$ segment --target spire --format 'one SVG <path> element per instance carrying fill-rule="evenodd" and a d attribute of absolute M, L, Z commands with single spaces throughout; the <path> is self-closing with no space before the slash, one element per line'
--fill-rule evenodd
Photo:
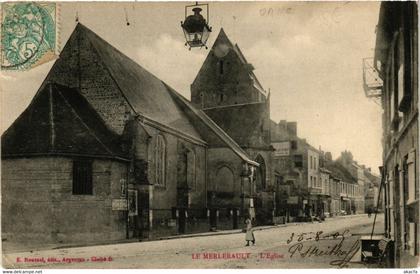
<path fill-rule="evenodd" d="M 224 44 L 231 48 L 233 48 L 233 44 L 232 43 L 227 36 L 223 28 L 221 28 L 217 37 L 213 45 L 213 49 L 216 45 L 223 44 Z"/>

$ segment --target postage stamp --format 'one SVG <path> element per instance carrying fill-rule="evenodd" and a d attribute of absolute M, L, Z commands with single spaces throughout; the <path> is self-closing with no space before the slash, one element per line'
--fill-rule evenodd
<path fill-rule="evenodd" d="M 47 62 L 55 58 L 57 46 L 57 14 L 56 3 L 14 2 L 16 3 L 3 3 L 2 7 L 1 50 L 1 69 L 6 70 L 26 70 Z"/>

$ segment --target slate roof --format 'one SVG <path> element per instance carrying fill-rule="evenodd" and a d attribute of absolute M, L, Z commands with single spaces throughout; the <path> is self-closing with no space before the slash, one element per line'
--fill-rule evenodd
<path fill-rule="evenodd" d="M 124 155 L 119 146 L 124 136 L 119 136 L 112 132 L 96 112 L 78 91 L 55 84 L 46 87 L 39 91 L 28 108 L 5 133 L 2 139 L 2 155 L 43 154 L 59 153 L 64 154 L 83 154 L 109 156 Z M 95 50 L 126 100 L 136 113 L 158 123 L 195 138 L 206 144 L 207 133 L 215 134 L 219 138 L 221 143 L 227 146 L 243 160 L 254 165 L 259 165 L 250 159 L 245 151 L 203 112 L 194 108 L 191 103 L 159 79 L 108 43 L 86 27 L 79 23 L 72 35 L 84 35 Z M 55 102 L 52 111 L 48 108 L 49 100 Z M 203 127 L 196 126 L 194 122 L 201 122 Z M 202 130 L 204 126 L 206 130 Z"/>
<path fill-rule="evenodd" d="M 81 94 L 76 90 L 56 84 L 47 84 L 41 88 L 28 107 L 3 134 L 1 139 L 2 147 L 2 157 L 6 157 L 46 155 L 73 155 L 102 157 L 126 159 L 120 145 L 120 137 L 107 128 L 106 124 Z"/>
<path fill-rule="evenodd" d="M 380 181 L 381 181 L 380 177 L 377 176 L 365 170 L 364 173 L 364 174 L 369 181 L 373 184 L 378 187 L 380 186 Z"/>
<path fill-rule="evenodd" d="M 265 102 L 261 103 L 242 104 L 203 109 L 205 110 L 203 111 L 230 136 L 240 145 L 245 147 L 256 146 L 266 146 L 270 145 L 270 136 L 267 127 L 264 123 L 268 122 L 267 115 L 267 107 Z M 266 134 L 261 134 L 261 129 L 264 129 Z"/>
<path fill-rule="evenodd" d="M 177 92 L 173 89 L 171 87 L 167 86 L 171 94 L 178 103 L 183 105 L 184 107 L 188 109 L 191 114 L 191 119 L 193 119 L 195 123 L 201 122 L 220 138 L 226 145 L 232 149 L 234 153 L 238 155 L 240 158 L 249 163 L 257 166 L 260 165 L 256 162 L 251 160 L 248 156 L 246 152 L 239 146 L 237 142 L 231 138 L 231 136 L 222 129 L 204 112 L 195 108 L 190 102 Z"/>
<path fill-rule="evenodd" d="M 76 27 L 75 32 L 87 36 L 91 44 L 96 51 L 127 101 L 135 111 L 135 112 L 144 116 L 161 124 L 166 125 L 181 132 L 189 135 L 204 142 L 204 141 L 183 112 L 172 99 L 162 81 L 125 55 L 117 49 L 86 27 L 79 23 Z"/>
<path fill-rule="evenodd" d="M 357 183 L 357 178 L 353 177 L 349 171 L 343 166 L 339 163 L 335 161 L 326 161 L 325 164 L 325 168 L 331 171 L 332 176 L 336 178 L 340 179 L 345 182 L 350 183 Z"/>
<path fill-rule="evenodd" d="M 185 106 L 195 115 L 230 148 L 241 158 L 245 161 L 250 163 L 255 164 L 232 138 L 231 138 L 203 113 L 195 109 L 188 101 L 162 81 L 108 43 L 93 32 L 81 24 L 78 24 L 77 29 L 88 37 L 92 45 L 97 51 L 115 81 L 130 105 L 133 107 L 136 112 L 150 119 L 192 136 L 200 140 L 205 143 L 206 142 L 193 123 L 194 118 L 190 117 L 185 112 Z"/>

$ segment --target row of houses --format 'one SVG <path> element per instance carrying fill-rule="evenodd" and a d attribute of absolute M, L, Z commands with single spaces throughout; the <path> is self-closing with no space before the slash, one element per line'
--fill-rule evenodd
<path fill-rule="evenodd" d="M 343 210 L 347 213 L 360 213 L 364 211 L 363 185 L 358 166 L 351 162 L 349 171 L 297 136 L 297 123 L 281 121 L 277 123 L 270 119 L 270 93 L 264 89 L 253 72 L 254 68 L 246 59 L 237 44 L 232 43 L 222 29 L 191 86 L 191 101 L 183 96 L 83 25 L 78 23 L 58 58 L 28 107 L 2 135 L 2 172 L 1 179 L 2 201 L 2 239 L 6 246 L 8 242 L 74 243 L 81 244 L 117 241 L 128 238 L 143 240 L 178 234 L 243 227 L 244 218 L 251 218 L 257 225 L 288 221 L 304 221 L 319 213 L 337 215 Z"/>
<path fill-rule="evenodd" d="M 276 192 L 277 216 L 286 216 L 286 221 L 305 220 L 317 216 L 321 218 L 342 215 L 364 213 L 373 210 L 378 206 L 377 197 L 372 200 L 373 196 L 378 193 L 379 181 L 379 176 L 374 174 L 371 170 L 363 165 L 357 164 L 350 152 L 345 151 L 334 161 L 331 153 L 313 147 L 304 139 L 297 137 L 297 122 L 288 122 L 283 120 L 278 124 L 272 124 L 273 128 L 277 126 L 276 135 L 272 137 L 272 144 L 275 149 L 273 160 L 278 181 Z"/>

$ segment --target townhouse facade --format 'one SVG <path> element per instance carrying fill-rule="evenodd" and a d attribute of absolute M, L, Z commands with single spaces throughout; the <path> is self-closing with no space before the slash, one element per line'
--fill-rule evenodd
<path fill-rule="evenodd" d="M 319 160 L 317 150 L 308 144 L 305 139 L 297 137 L 297 123 L 281 120 L 278 124 L 271 120 L 271 143 L 274 150 L 273 162 L 277 184 L 276 189 L 276 208 L 278 209 L 276 215 L 281 216 L 286 216 L 286 220 L 291 221 L 307 220 L 315 213 L 317 200 L 316 195 L 322 187 L 319 187 L 320 180 L 318 171 L 319 165 Z"/>
<path fill-rule="evenodd" d="M 382 179 L 379 192 L 384 191 L 385 211 L 385 237 L 392 241 L 389 259 L 390 266 L 399 267 L 416 267 L 419 259 L 419 164 L 418 158 L 419 152 L 418 99 L 418 2 L 382 2 L 380 9 L 379 18 L 377 26 L 375 52 L 373 64 L 375 71 L 382 82 L 376 85 L 371 85 L 366 81 L 364 86 L 367 97 L 379 100 L 383 109 L 382 124 L 383 130 L 382 141 L 383 149 L 381 173 Z"/>
<path fill-rule="evenodd" d="M 383 200 L 384 192 L 379 193 L 381 179 L 379 175 L 373 174 L 370 168 L 364 170 L 366 180 L 365 183 L 365 212 L 373 212 L 377 211 L 379 212 L 383 212 L 383 206 L 384 198 Z"/>

